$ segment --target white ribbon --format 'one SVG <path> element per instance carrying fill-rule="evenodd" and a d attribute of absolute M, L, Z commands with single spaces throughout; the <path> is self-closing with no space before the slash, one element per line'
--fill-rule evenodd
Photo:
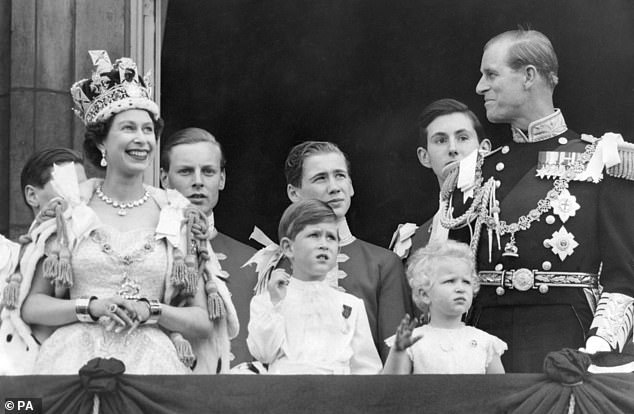
<path fill-rule="evenodd" d="M 595 150 L 584 171 L 576 176 L 574 180 L 583 181 L 590 179 L 595 183 L 600 181 L 603 177 L 603 168 L 609 168 L 620 163 L 621 161 L 618 151 L 618 145 L 624 142 L 622 135 L 609 132 L 603 135 L 600 139 Z M 581 138 L 586 141 L 594 140 L 586 134 L 582 134 Z"/>
<path fill-rule="evenodd" d="M 463 192 L 463 203 L 473 196 L 475 185 L 478 150 L 476 149 L 460 161 L 457 187 Z"/>

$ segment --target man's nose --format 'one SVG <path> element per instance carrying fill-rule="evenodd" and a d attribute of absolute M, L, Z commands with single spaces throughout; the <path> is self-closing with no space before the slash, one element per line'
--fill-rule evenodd
<path fill-rule="evenodd" d="M 336 193 L 340 191 L 341 191 L 341 186 L 339 181 L 334 177 L 330 177 L 328 180 L 328 192 L 331 193 Z"/>
<path fill-rule="evenodd" d="M 202 173 L 200 170 L 196 169 L 194 172 L 194 177 L 193 175 L 194 181 L 193 185 L 194 184 L 196 186 L 202 186 L 203 183 L 202 178 Z"/>
<path fill-rule="evenodd" d="M 484 77 L 484 75 L 482 75 L 479 80 L 476 86 L 476 93 L 482 95 L 488 90 L 488 85 Z"/>
<path fill-rule="evenodd" d="M 450 156 L 454 156 L 454 157 L 458 155 L 456 138 L 455 137 L 451 137 L 449 138 L 448 147 L 448 153 Z"/>

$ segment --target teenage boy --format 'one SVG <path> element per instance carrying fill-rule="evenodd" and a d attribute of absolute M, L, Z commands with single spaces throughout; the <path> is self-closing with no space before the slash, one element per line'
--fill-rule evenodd
<path fill-rule="evenodd" d="M 488 139 L 484 139 L 484 133 L 482 125 L 476 115 L 463 103 L 453 99 L 446 98 L 435 101 L 425 107 L 418 119 L 419 137 L 419 145 L 417 149 L 417 157 L 421 165 L 426 168 L 432 169 L 437 178 L 441 192 L 445 179 L 451 170 L 457 168 L 459 162 L 469 156 L 474 156 L 476 151 L 487 153 L 491 150 L 491 145 Z M 435 215 L 420 226 L 409 223 L 400 225 L 394 235 L 390 246 L 395 253 L 404 260 L 408 258 L 410 254 L 419 248 L 426 246 L 431 239 L 440 242 L 447 240 L 448 230 L 444 228 L 439 223 L 441 208 Z"/>
<path fill-rule="evenodd" d="M 217 206 L 220 192 L 224 189 L 226 181 L 226 163 L 222 147 L 212 134 L 200 128 L 186 128 L 173 134 L 163 143 L 161 153 L 161 182 L 164 188 L 176 189 L 202 210 L 207 216 L 211 229 L 211 246 L 219 260 L 222 268 L 231 276 L 227 281 L 241 326 L 246 327 L 249 316 L 249 305 L 256 279 L 255 273 L 248 267 L 241 268 L 243 264 L 255 253 L 254 249 L 218 231 L 215 225 L 213 209 Z M 234 356 L 231 366 L 252 360 L 246 345 L 246 329 L 240 329 L 239 333 L 231 342 L 231 349 Z"/>

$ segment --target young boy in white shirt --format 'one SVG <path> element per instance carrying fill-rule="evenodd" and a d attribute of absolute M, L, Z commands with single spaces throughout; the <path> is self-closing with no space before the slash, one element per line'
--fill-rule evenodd
<path fill-rule="evenodd" d="M 337 217 L 331 207 L 323 201 L 308 199 L 295 202 L 287 208 L 280 221 L 278 232 L 282 252 L 292 262 L 292 276 L 281 270 L 272 272 L 266 291 L 254 297 L 251 302 L 247 344 L 252 355 L 261 362 L 269 365 L 269 374 L 376 374 L 381 370 L 382 364 L 373 340 L 363 300 L 334 288 L 325 280 L 328 272 L 335 267 L 339 246 L 339 238 L 337 230 Z"/>

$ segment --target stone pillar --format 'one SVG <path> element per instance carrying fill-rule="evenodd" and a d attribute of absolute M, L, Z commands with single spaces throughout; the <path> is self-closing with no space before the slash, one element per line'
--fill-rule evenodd
<path fill-rule="evenodd" d="M 91 75 L 92 65 L 87 51 L 91 49 L 105 49 L 114 57 L 125 55 L 129 50 L 129 0 L 16 0 L 0 2 L 0 53 L 4 56 L 11 56 L 9 70 L 1 62 L 0 67 L 0 134 L 10 139 L 0 140 L 0 194 L 9 194 L 9 198 L 0 197 L 0 231 L 6 234 L 8 208 L 9 237 L 15 238 L 26 230 L 32 219 L 30 211 L 24 204 L 20 184 L 20 172 L 26 160 L 35 150 L 62 145 L 82 151 L 83 127 L 71 110 L 72 102 L 68 91 L 74 80 Z M 6 72 L 10 72 L 10 80 L 5 84 Z"/>
<path fill-rule="evenodd" d="M 9 163 L 10 155 L 9 151 L 10 93 L 10 76 L 11 68 L 10 59 L 0 59 L 0 234 L 8 235 L 9 225 L 9 197 L 10 193 L 9 184 Z M 0 1 L 0 56 L 6 57 L 11 55 L 11 12 L 12 0 Z"/>

